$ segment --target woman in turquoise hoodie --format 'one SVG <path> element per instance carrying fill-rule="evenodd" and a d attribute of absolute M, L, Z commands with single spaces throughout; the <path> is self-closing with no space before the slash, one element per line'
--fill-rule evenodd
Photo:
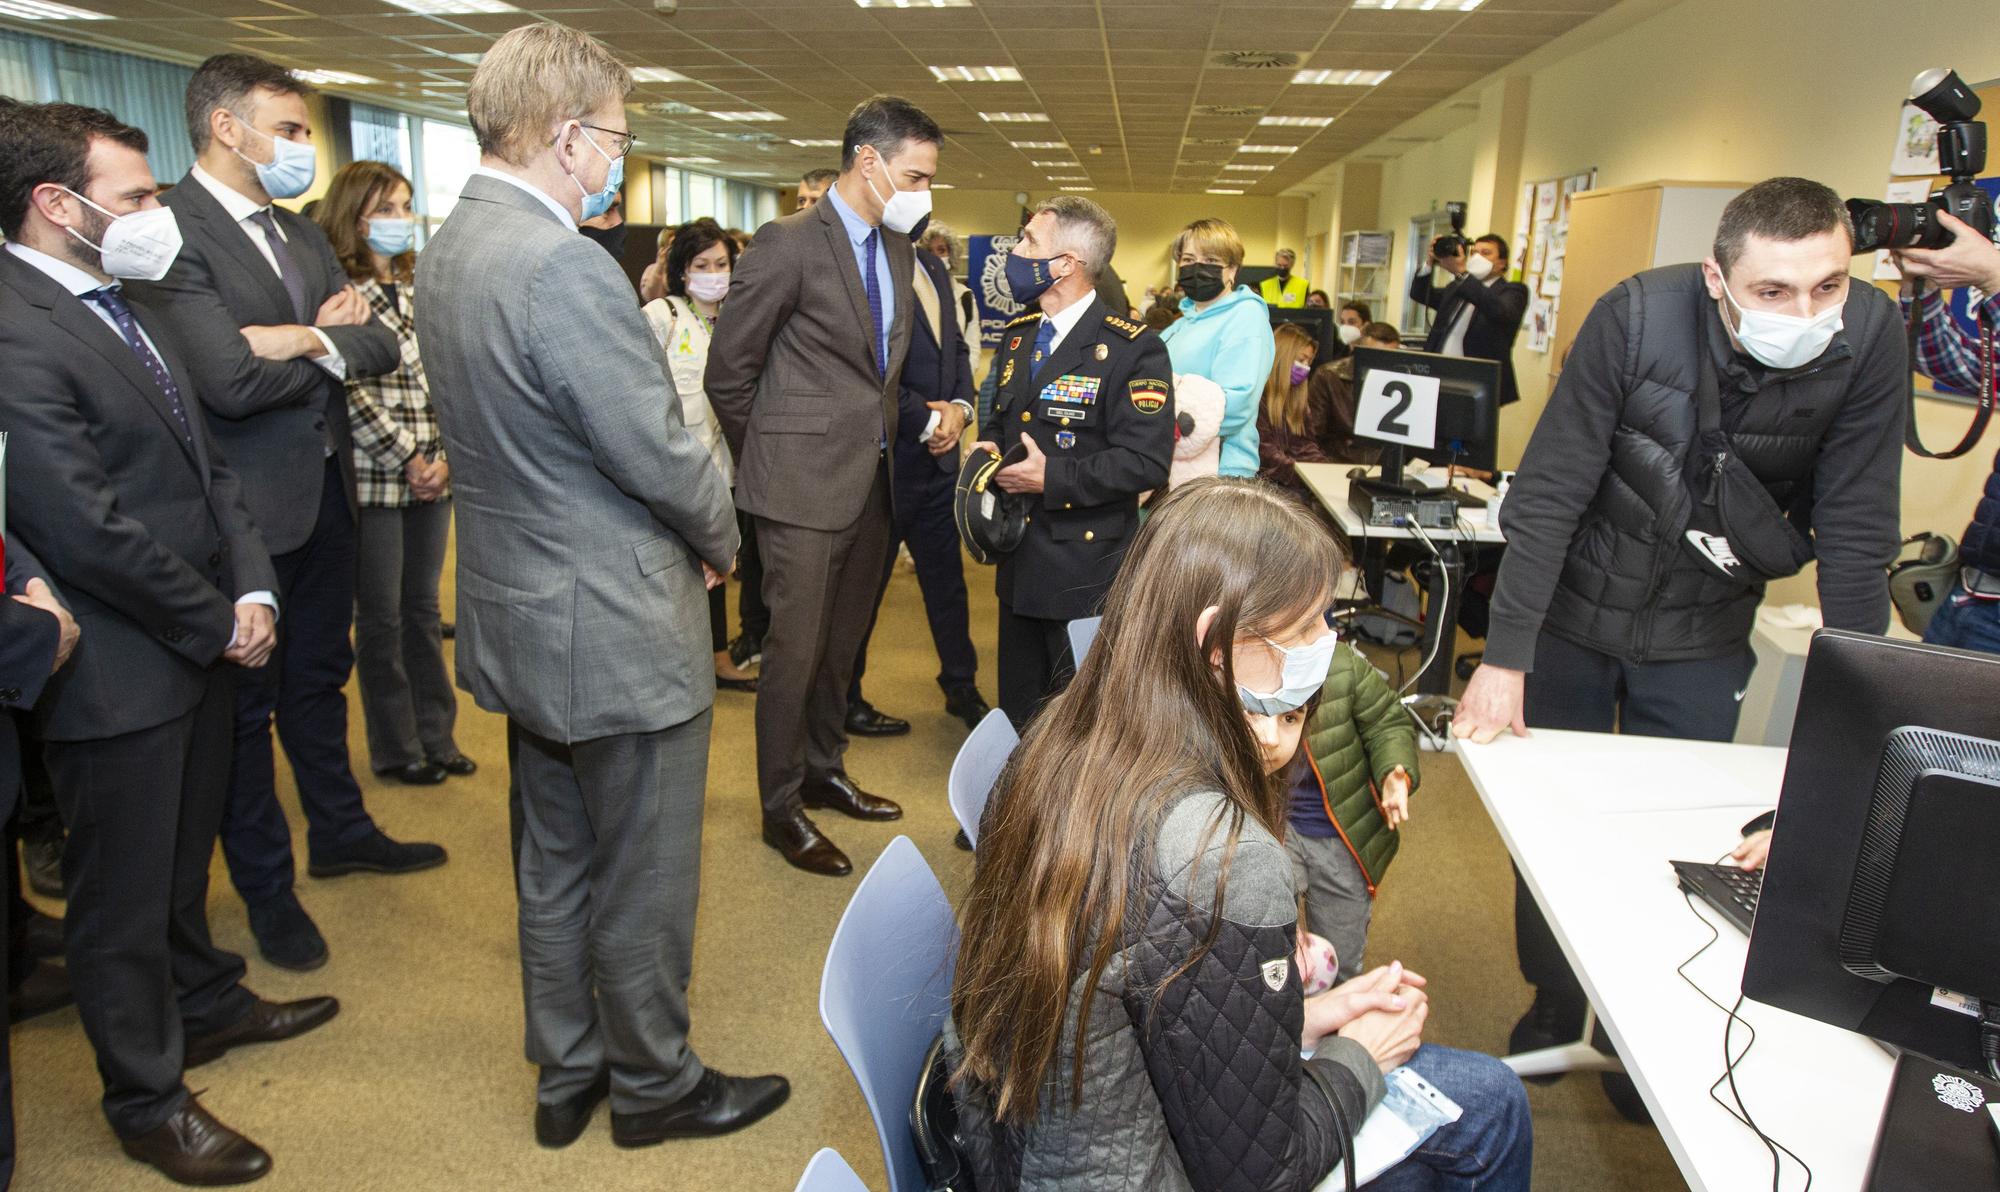
<path fill-rule="evenodd" d="M 1232 226 L 1220 219 L 1201 219 L 1187 226 L 1173 242 L 1183 317 L 1162 331 L 1175 375 L 1196 374 L 1215 382 L 1226 396 L 1220 435 L 1219 475 L 1249 477 L 1257 475 L 1260 465 L 1256 417 L 1264 385 L 1270 374 L 1275 348 L 1266 304 L 1252 289 L 1236 286 L 1236 274 L 1244 258 L 1244 245 Z"/>

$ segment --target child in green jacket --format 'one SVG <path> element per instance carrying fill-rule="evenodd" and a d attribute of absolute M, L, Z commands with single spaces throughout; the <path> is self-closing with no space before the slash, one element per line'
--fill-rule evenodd
<path fill-rule="evenodd" d="M 1299 870 L 1306 903 L 1305 929 L 1328 939 L 1337 951 L 1339 980 L 1360 975 L 1374 894 L 1400 843 L 1398 828 L 1408 817 L 1409 797 L 1418 784 L 1418 752 L 1415 729 L 1386 680 L 1358 651 L 1344 641 L 1339 647 L 1293 763 L 1283 774 L 1289 790 L 1289 846 Z"/>

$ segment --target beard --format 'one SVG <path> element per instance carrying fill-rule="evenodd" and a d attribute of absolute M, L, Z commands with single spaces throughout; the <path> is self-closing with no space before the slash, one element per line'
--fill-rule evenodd
<path fill-rule="evenodd" d="M 92 245 L 102 245 L 113 218 L 109 217 L 87 207 L 83 209 L 85 222 L 65 236 L 64 255 L 72 264 L 94 274 L 102 274 L 102 250 Z"/>

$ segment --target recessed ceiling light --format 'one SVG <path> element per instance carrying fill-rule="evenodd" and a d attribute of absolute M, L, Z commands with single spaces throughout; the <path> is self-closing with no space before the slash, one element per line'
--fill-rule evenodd
<path fill-rule="evenodd" d="M 111 15 L 40 0 L 0 0 L 0 16 L 33 21 L 56 20 L 111 20 Z"/>
<path fill-rule="evenodd" d="M 1047 123 L 1050 119 L 1046 114 L 1029 112 L 999 112 L 995 113 L 979 113 L 983 121 L 998 123 Z"/>
<path fill-rule="evenodd" d="M 929 66 L 930 71 L 938 82 L 1018 82 L 1023 79 L 1018 69 L 1010 66 Z"/>
<path fill-rule="evenodd" d="M 1077 163 L 1070 161 L 1042 160 L 1033 160 L 1030 164 L 1042 168 L 1074 168 Z"/>
<path fill-rule="evenodd" d="M 1033 150 L 1066 148 L 1066 142 L 1060 141 L 1010 141 L 1010 145 L 1016 149 Z"/>
<path fill-rule="evenodd" d="M 1296 85 L 1375 86 L 1386 80 L 1393 72 L 1385 70 L 1300 70 L 1290 80 Z"/>
<path fill-rule="evenodd" d="M 1067 175 L 1050 175 L 1049 180 L 1055 182 L 1061 183 L 1068 182 L 1079 183 L 1090 182 L 1089 176 Z"/>
<path fill-rule="evenodd" d="M 295 70 L 291 73 L 300 80 L 315 86 L 338 85 L 361 85 L 378 83 L 376 79 L 367 76 L 349 72 L 334 70 Z"/>
<path fill-rule="evenodd" d="M 517 7 L 499 0 L 387 0 L 394 6 L 423 15 L 488 14 L 502 14 L 520 11 Z"/>
<path fill-rule="evenodd" d="M 768 122 L 783 121 L 785 117 L 777 113 L 759 110 L 748 111 L 712 111 L 705 114 L 713 118 L 730 122 Z"/>
<path fill-rule="evenodd" d="M 1478 8 L 1485 0 L 1353 0 L 1352 7 L 1360 9 L 1411 11 L 1429 11 L 1438 10 L 1468 12 Z"/>
<path fill-rule="evenodd" d="M 1294 152 L 1300 147 L 1289 145 L 1245 144 L 1238 147 L 1238 152 L 1245 153 L 1274 154 L 1289 154 Z"/>
<path fill-rule="evenodd" d="M 483 58 L 483 53 L 453 53 L 441 55 L 462 63 L 475 66 L 479 65 Z"/>
<path fill-rule="evenodd" d="M 931 182 L 931 189 L 935 190 L 950 189 L 955 189 L 954 184 L 935 182 Z"/>
<path fill-rule="evenodd" d="M 1271 172 L 1275 170 L 1275 166 L 1247 163 L 1232 163 L 1222 167 L 1226 171 L 1253 172 Z"/>
<path fill-rule="evenodd" d="M 651 67 L 641 67 L 631 69 L 632 80 L 637 83 L 675 83 L 688 81 L 685 75 L 667 68 Z"/>
<path fill-rule="evenodd" d="M 1245 193 L 1242 189 L 1224 188 L 1208 188 L 1205 193 L 1223 195 L 1241 195 Z"/>
<path fill-rule="evenodd" d="M 810 138 L 806 139 L 790 139 L 789 143 L 795 146 L 803 148 L 816 148 L 839 147 L 843 144 L 840 139 L 818 138 Z"/>
<path fill-rule="evenodd" d="M 705 156 L 671 156 L 666 158 L 669 163 L 681 165 L 694 165 L 717 164 L 719 159 Z"/>
<path fill-rule="evenodd" d="M 1262 126 L 1311 127 L 1325 127 L 1333 123 L 1333 117 L 1303 116 L 1264 116 L 1257 122 Z"/>
<path fill-rule="evenodd" d="M 950 8 L 973 7 L 973 0 L 855 0 L 856 5 L 863 8 Z"/>
<path fill-rule="evenodd" d="M 1067 185 L 1059 187 L 1059 189 L 1066 192 L 1089 192 L 1094 191 L 1095 187 L 1084 185 Z"/>

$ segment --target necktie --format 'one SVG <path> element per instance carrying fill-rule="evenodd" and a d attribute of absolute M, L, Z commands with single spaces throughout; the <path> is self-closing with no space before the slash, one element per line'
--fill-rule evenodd
<path fill-rule="evenodd" d="M 260 227 L 264 233 L 282 283 L 292 303 L 294 318 L 303 322 L 307 319 L 305 286 L 304 280 L 284 238 L 279 232 L 270 211 L 267 207 L 254 213 L 248 218 Z"/>
<path fill-rule="evenodd" d="M 1051 319 L 1044 317 L 1042 321 L 1035 340 L 1032 362 L 1032 370 L 1038 370 L 1045 358 L 1051 353 L 1055 336 L 1055 329 Z"/>
<path fill-rule="evenodd" d="M 874 352 L 879 374 L 886 376 L 887 366 L 887 332 L 883 325 L 884 321 L 883 295 L 877 272 L 877 264 L 880 240 L 880 228 L 870 229 L 864 245 L 865 253 L 864 283 L 875 335 Z"/>
<path fill-rule="evenodd" d="M 184 440 L 191 448 L 193 440 L 190 423 L 181 399 L 180 392 L 171 375 L 147 343 L 129 306 L 114 287 L 106 287 L 84 293 L 84 299 L 95 302 L 111 315 L 127 345 L 154 379 L 165 396 L 179 425 Z"/>

